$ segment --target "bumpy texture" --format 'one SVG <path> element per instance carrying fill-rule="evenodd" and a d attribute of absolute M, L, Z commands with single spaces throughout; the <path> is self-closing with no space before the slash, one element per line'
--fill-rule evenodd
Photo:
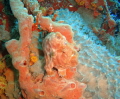
<path fill-rule="evenodd" d="M 12 62 L 14 66 L 19 72 L 19 79 L 20 87 L 22 94 L 22 96 L 26 99 L 61 99 L 59 98 L 66 99 L 71 99 L 69 98 L 75 99 L 84 98 L 83 95 L 84 90 L 87 86 L 83 83 L 81 83 L 76 79 L 74 77 L 76 73 L 76 67 L 78 63 L 78 59 L 77 52 L 75 48 L 75 44 L 73 40 L 73 32 L 70 26 L 66 24 L 60 24 L 53 22 L 50 18 L 44 17 L 43 17 L 41 12 L 39 12 L 39 13 L 36 17 L 38 24 L 40 24 L 42 29 L 47 31 L 49 32 L 48 36 L 44 38 L 43 45 L 43 49 L 45 57 L 44 57 L 46 62 L 44 64 L 39 58 L 40 56 L 39 51 L 36 47 L 38 43 L 37 38 L 34 38 L 34 36 L 38 36 L 39 33 L 36 31 L 32 32 L 33 19 L 32 15 L 28 15 L 27 11 L 28 10 L 23 7 L 23 3 L 19 0 L 13 1 L 15 0 L 10 0 L 12 10 L 18 20 L 19 25 L 20 39 L 18 40 L 13 39 L 7 42 L 6 43 L 6 47 L 8 51 L 12 57 Z M 19 13 L 20 10 L 23 10 L 23 12 Z M 20 8 L 18 8 L 18 5 L 20 5 Z M 53 32 L 55 33 L 50 33 Z M 45 69 L 44 67 L 45 64 Z"/>
<path fill-rule="evenodd" d="M 67 69 L 76 67 L 77 63 L 78 65 L 77 57 L 78 55 L 76 50 L 73 45 L 73 44 L 68 43 L 66 40 L 66 38 L 59 33 L 50 33 L 49 36 L 48 35 L 44 41 L 43 39 L 43 45 L 44 43 L 43 49 L 45 54 L 46 66 L 45 66 L 47 73 L 50 72 L 52 72 L 52 69 L 55 68 L 57 69 L 60 76 L 67 76 L 66 73 L 66 71 Z"/>
<path fill-rule="evenodd" d="M 79 61 L 80 63 L 78 67 L 79 68 L 78 71 L 81 75 L 81 79 L 79 78 L 77 78 L 81 81 L 86 82 L 88 86 L 85 92 L 90 94 L 87 96 L 88 98 L 93 97 L 93 99 L 102 98 L 106 99 L 109 97 L 110 99 L 114 98 L 119 99 L 120 97 L 119 92 L 120 94 L 120 73 L 119 69 L 118 69 L 120 65 L 117 61 L 114 56 L 110 54 L 110 53 L 106 48 L 105 46 L 101 46 L 101 44 L 99 40 L 97 38 L 91 31 L 88 27 L 87 29 L 87 24 L 85 24 L 83 20 L 81 22 L 81 18 L 79 14 L 75 12 L 70 12 L 66 9 L 67 10 L 60 9 L 58 15 L 60 16 L 56 19 L 59 21 L 60 20 L 66 21 L 64 22 L 71 25 L 73 30 L 76 31 L 75 34 L 74 39 L 80 47 L 79 56 Z M 105 95 L 104 93 L 105 89 L 107 94 Z M 69 14 L 64 14 L 64 13 L 68 13 Z M 76 19 L 76 23 L 74 22 Z M 77 17 L 72 17 L 75 16 Z M 83 21 L 83 26 L 82 24 Z M 92 37 L 93 34 L 93 39 Z M 102 84 L 103 82 L 103 86 Z M 89 89 L 90 88 L 92 89 Z"/>
<path fill-rule="evenodd" d="M 22 95 L 26 99 L 77 99 L 82 98 L 91 99 L 89 98 L 96 99 L 119 99 L 120 97 L 119 92 L 120 94 L 120 72 L 118 69 L 120 65 L 114 57 L 114 56 L 110 54 L 106 47 L 102 45 L 101 41 L 97 38 L 81 17 L 78 13 L 74 13 L 67 10 L 57 10 L 58 14 L 57 21 L 62 21 L 65 23 L 53 22 L 50 17 L 46 17 L 42 15 L 41 11 L 38 11 L 39 7 L 37 0 L 34 4 L 38 6 L 35 10 L 35 5 L 31 6 L 32 2 L 28 1 L 24 2 L 28 9 L 24 8 L 24 3 L 19 0 L 13 1 L 15 0 L 10 0 L 11 6 L 13 13 L 18 20 L 19 25 L 20 39 L 18 40 L 13 39 L 7 42 L 6 43 L 6 47 L 8 51 L 12 57 L 12 62 L 14 66 L 19 72 L 19 81 Z M 43 48 L 45 61 L 39 59 L 40 56 L 38 48 L 38 37 L 34 40 L 34 36 L 39 36 L 38 30 L 33 32 L 33 25 L 37 25 L 35 24 L 40 25 L 41 32 L 46 31 L 49 33 L 44 39 L 42 45 L 43 43 Z M 36 24 L 33 20 L 34 16 L 27 14 L 30 10 L 34 14 L 39 13 L 36 17 Z M 75 45 L 75 41 L 79 45 L 77 46 Z M 73 36 L 73 30 L 75 33 Z M 79 64 L 77 63 L 79 59 Z M 97 21 L 98 23 L 101 21 Z M 86 89 L 84 93 L 85 87 Z M 32 9 L 29 8 L 32 7 Z M 87 89 L 86 87 L 87 84 Z M 74 36 L 74 40 L 73 37 Z"/>
<path fill-rule="evenodd" d="M 47 87 L 45 86 L 47 88 L 42 87 L 45 93 L 46 93 L 49 91 L 54 92 L 55 90 L 55 93 L 51 93 L 55 96 L 56 96 L 60 98 L 67 99 L 76 99 L 83 98 L 82 93 L 83 95 L 83 91 L 86 87 L 87 86 L 83 83 L 79 83 L 78 81 L 75 81 L 74 76 L 76 72 L 76 67 L 78 63 L 77 56 L 77 52 L 74 47 L 73 44 L 68 43 L 68 41 L 66 39 L 61 33 L 57 32 L 58 33 L 50 33 L 43 41 L 43 50 L 45 54 L 45 61 L 46 59 L 45 69 L 48 75 L 48 76 L 52 76 L 50 77 L 45 77 L 44 80 L 47 84 L 48 83 Z M 53 99 L 55 98 L 53 97 L 48 94 L 46 96 L 46 98 Z M 52 91 L 49 87 L 53 85 L 51 84 L 54 84 L 54 87 L 52 87 Z M 56 69 L 58 73 L 57 75 L 56 73 Z M 49 81 L 51 79 L 54 81 Z M 63 78 L 59 78 L 59 76 L 61 77 Z M 46 90 L 44 89 L 49 88 Z M 58 83 L 53 83 L 56 82 Z M 59 89 L 56 89 L 57 88 Z"/>
<path fill-rule="evenodd" d="M 4 93 L 4 89 L 5 90 L 7 86 L 7 82 L 5 78 L 6 77 L 0 76 L 0 95 Z"/>

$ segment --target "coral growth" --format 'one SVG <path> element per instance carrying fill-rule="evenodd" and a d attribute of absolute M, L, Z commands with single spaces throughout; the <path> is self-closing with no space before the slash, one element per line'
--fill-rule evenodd
<path fill-rule="evenodd" d="M 18 40 L 13 39 L 7 42 L 6 43 L 6 47 L 8 51 L 12 56 L 12 61 L 14 66 L 19 72 L 19 81 L 22 94 L 25 99 L 33 99 L 37 98 L 44 99 L 53 99 L 60 98 L 69 99 L 71 98 L 76 99 L 83 98 L 83 93 L 86 86 L 85 84 L 78 81 L 74 77 L 76 73 L 76 67 L 78 63 L 77 56 L 77 52 L 75 48 L 75 44 L 73 40 L 73 32 L 70 26 L 66 24 L 59 24 L 55 22 L 53 22 L 50 18 L 44 17 L 41 11 L 39 11 L 36 17 L 36 23 L 41 26 L 42 30 L 45 30 L 49 32 L 48 37 L 47 35 L 43 41 L 43 49 L 45 61 L 45 66 L 39 58 L 39 56 L 38 49 L 34 47 L 32 49 L 31 45 L 32 46 L 31 42 L 36 42 L 37 44 L 36 39 L 31 38 L 36 34 L 32 33 L 33 17 L 30 15 L 28 15 L 24 7 L 22 2 L 18 0 L 17 2 L 12 0 L 9 2 L 11 3 L 11 7 L 15 16 L 19 19 L 19 23 L 20 39 Z M 25 11 L 19 15 L 18 11 L 17 10 L 18 4 L 21 5 L 21 10 Z M 37 68 L 35 69 L 39 68 L 38 70 L 34 71 L 33 69 L 31 70 L 32 67 Z M 34 13 L 35 9 L 30 10 Z M 44 70 L 43 68 L 42 66 L 44 66 Z M 50 33 L 53 32 L 55 33 Z M 33 64 L 30 63 L 32 62 Z"/>
<path fill-rule="evenodd" d="M 15 77 L 16 75 L 17 77 L 17 72 L 15 76 L 14 74 L 14 71 L 9 68 L 7 68 L 4 74 L 6 78 L 7 84 L 5 91 L 5 93 L 4 97 L 6 96 L 7 98 L 12 99 L 19 99 L 20 98 L 20 94 L 19 85 Z M 3 98 L 3 99 L 4 99 L 4 98 Z"/>
<path fill-rule="evenodd" d="M 9 17 L 3 12 L 4 6 L 0 6 L 1 10 L 0 21 L 1 26 L 0 28 L 1 34 L 0 38 L 2 50 L 0 50 L 0 98 L 3 99 L 68 99 L 119 99 L 120 97 L 119 92 L 120 94 L 120 61 L 119 57 L 120 53 L 119 43 L 120 31 L 119 19 L 115 19 L 120 15 L 115 13 L 119 7 L 119 4 L 117 5 L 116 1 L 110 0 L 10 0 L 10 7 L 14 16 L 15 17 L 11 16 L 11 20 L 15 20 L 10 22 L 12 28 L 9 34 L 8 29 Z M 6 55 L 10 54 L 9 60 L 8 62 Z M 4 48 L 4 43 L 7 50 L 7 52 Z M 116 7 L 117 8 L 113 10 L 112 7 Z M 13 37 L 10 35 L 16 35 Z M 2 4 L 0 0 L 0 5 Z M 3 40 L 8 40 L 7 42 Z M 10 65 L 11 61 L 13 63 Z"/>
<path fill-rule="evenodd" d="M 10 22 L 9 24 L 10 20 L 9 22 L 9 16 L 5 14 L 4 10 L 4 6 L 3 1 L 0 1 L 0 41 L 3 40 L 9 40 L 10 38 Z"/>
<path fill-rule="evenodd" d="M 71 0 L 45 0 L 41 2 L 38 3 L 42 6 L 45 7 L 52 7 L 56 10 L 57 9 L 63 8 L 67 8 L 71 11 L 76 11 L 78 7 L 77 6 L 73 6 L 71 2 L 69 1 Z"/>
<path fill-rule="evenodd" d="M 5 90 L 7 86 L 7 82 L 5 78 L 6 77 L 0 76 L 0 95 L 4 93 L 4 89 Z"/>
<path fill-rule="evenodd" d="M 71 68 L 75 68 L 78 63 L 77 60 L 77 55 L 78 57 L 76 49 L 75 50 L 73 44 L 71 44 L 66 41 L 66 38 L 59 33 L 50 33 L 50 35 L 46 37 L 44 41 L 43 42 L 43 48 L 45 55 L 46 64 L 45 67 L 47 74 L 51 74 L 49 75 L 53 74 L 55 68 L 56 69 L 57 69 L 59 76 L 63 77 L 66 76 L 72 76 L 74 75 L 67 74 L 66 74 L 68 69 Z M 73 71 L 73 74 L 74 74 L 75 71 Z"/>
<path fill-rule="evenodd" d="M 89 26 L 92 24 L 87 23 L 87 21 L 80 15 L 76 12 L 70 12 L 66 9 L 61 9 L 56 11 L 60 12 L 58 14 L 57 21 L 63 20 L 66 23 L 72 26 L 73 31 L 75 32 L 74 36 L 74 40 L 75 40 L 78 45 L 79 43 L 80 50 L 78 55 L 79 64 L 77 70 L 78 73 L 79 71 L 80 77 L 78 74 L 78 79 L 82 82 L 87 84 L 87 87 L 84 93 L 84 96 L 87 98 L 91 98 L 96 99 L 100 97 L 105 98 L 105 99 L 109 97 L 111 98 L 116 97 L 114 98 L 119 99 L 119 87 L 120 83 L 118 82 L 120 81 L 119 74 L 120 76 L 119 68 L 120 64 L 117 61 L 114 55 L 110 54 L 110 51 L 107 50 L 105 46 L 102 46 L 102 43 L 95 35 L 90 29 Z M 63 16 L 64 13 L 68 13 L 68 12 L 70 13 Z M 100 23 L 98 20 L 94 20 L 95 22 L 99 22 Z M 118 40 L 119 39 L 116 39 L 116 43 Z M 99 82 L 104 82 L 100 84 Z M 103 92 L 106 90 L 106 93 Z M 110 46 L 109 43 L 108 45 Z M 115 41 L 114 39 L 113 41 Z M 115 48 L 117 48 L 116 46 Z M 86 12 L 87 14 L 87 11 Z M 74 17 L 71 17 L 72 16 Z"/>
<path fill-rule="evenodd" d="M 5 68 L 5 64 L 1 59 L 0 61 L 0 71 L 1 71 Z"/>

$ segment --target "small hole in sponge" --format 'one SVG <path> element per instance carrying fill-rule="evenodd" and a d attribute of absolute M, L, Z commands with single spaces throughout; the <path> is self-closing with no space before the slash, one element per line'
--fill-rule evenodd
<path fill-rule="evenodd" d="M 24 60 L 23 65 L 27 65 L 27 62 L 25 61 Z"/>
<path fill-rule="evenodd" d="M 77 86 L 73 83 L 71 83 L 71 88 L 75 88 Z"/>
<path fill-rule="evenodd" d="M 58 71 L 57 68 L 53 67 L 52 70 Z"/>
<path fill-rule="evenodd" d="M 40 96 L 44 96 L 45 95 L 44 91 L 40 91 L 39 94 Z"/>

